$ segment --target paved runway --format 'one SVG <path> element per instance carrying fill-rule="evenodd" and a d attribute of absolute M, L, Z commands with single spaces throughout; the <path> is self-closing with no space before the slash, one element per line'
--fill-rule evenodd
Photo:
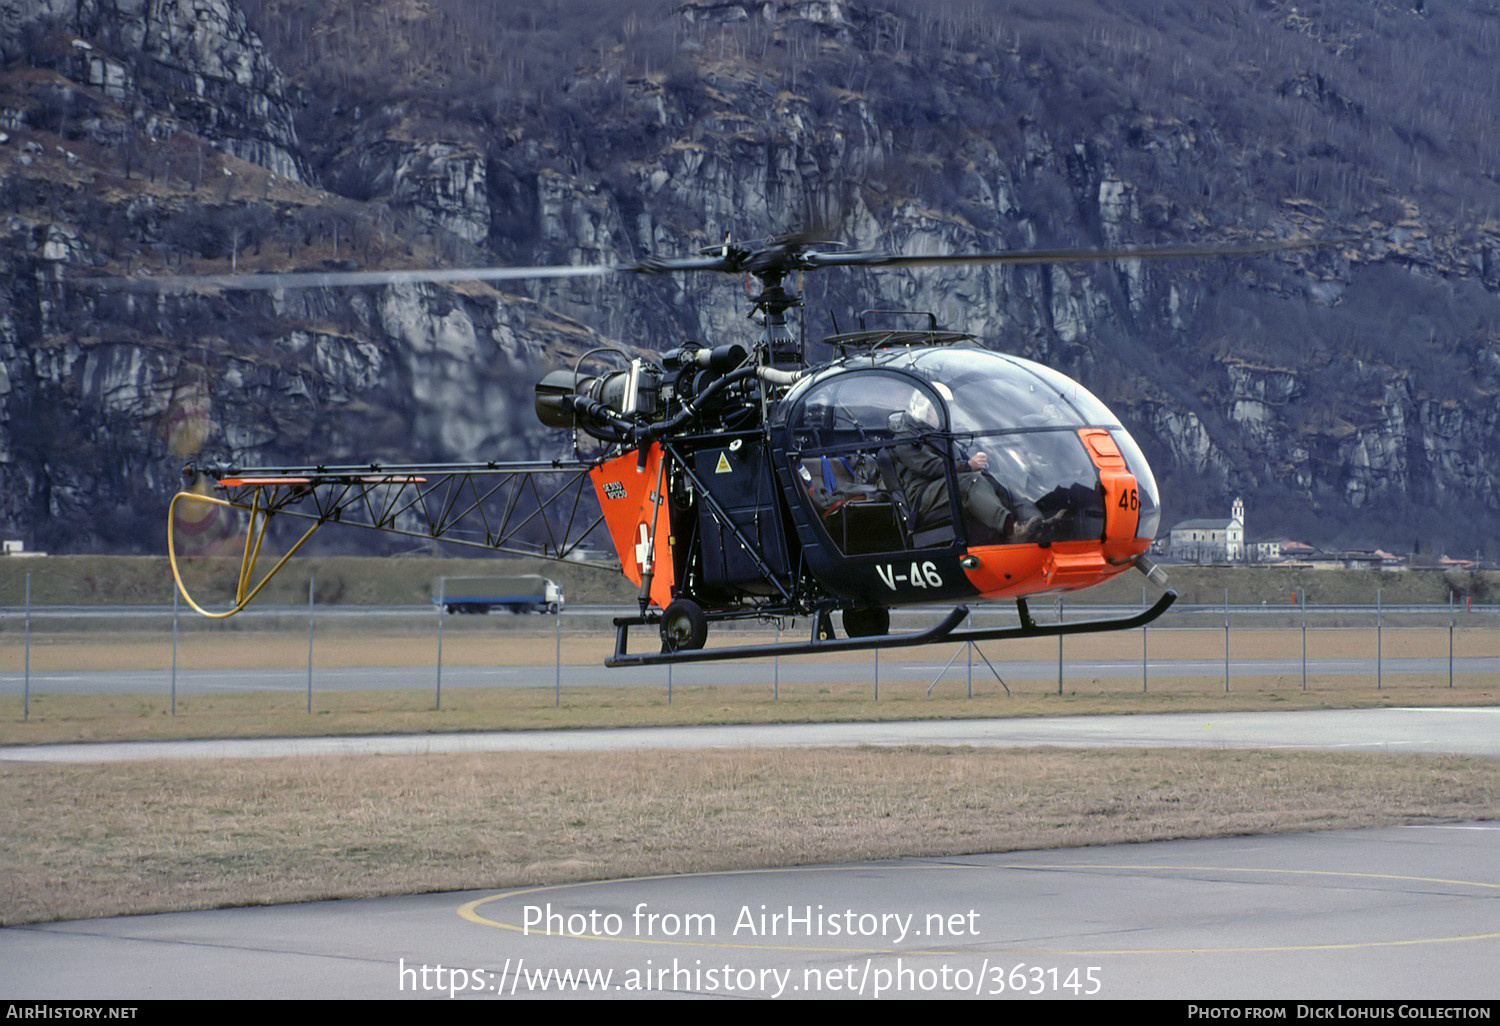
<path fill-rule="evenodd" d="M 1001 746 L 1060 745 L 1089 747 L 1114 745 L 1231 748 L 1305 748 L 1408 752 L 1443 752 L 1500 758 L 1500 707 L 1443 707 L 1433 708 L 1210 713 L 809 724 L 782 724 L 524 731 L 362 737 L 133 742 L 0 746 L 0 761 L 51 762 L 94 762 L 156 758 L 247 758 L 355 754 L 436 754 L 489 751 L 573 751 L 911 744 Z"/>
<path fill-rule="evenodd" d="M 1458 824 L 897 861 L 136 917 L 0 930 L 0 993 L 19 999 L 323 998 L 752 997 L 923 997 L 1235 999 L 1494 999 L 1500 954 L 1500 824 Z"/>
<path fill-rule="evenodd" d="M 940 687 L 961 693 L 970 677 L 978 687 L 996 688 L 995 672 L 1005 681 L 1057 680 L 1057 660 L 994 660 L 988 667 L 982 657 L 967 661 L 960 650 L 951 664 L 929 655 L 903 658 L 885 653 L 876 672 L 873 655 L 826 661 L 784 660 L 776 667 L 768 658 L 738 664 L 737 680 L 746 688 L 871 681 L 931 683 L 941 677 Z M 666 687 L 670 678 L 665 667 L 633 667 L 608 670 L 592 665 L 517 667 L 444 666 L 441 681 L 443 689 L 481 687 Z M 166 694 L 172 686 L 171 672 L 162 670 L 36 671 L 29 674 L 30 694 Z M 179 670 L 175 686 L 179 695 L 274 691 L 302 692 L 309 686 L 306 668 L 289 669 Z M 429 689 L 436 685 L 436 668 L 318 667 L 311 684 L 316 692 Z M 1233 659 L 1229 677 L 1242 680 L 1281 678 L 1295 688 L 1302 679 L 1304 666 L 1296 654 L 1279 658 Z M 1141 681 L 1144 673 L 1140 659 L 1095 660 L 1072 658 L 1066 662 L 1066 679 Z M 1179 677 L 1223 681 L 1225 670 L 1223 658 L 1151 660 L 1144 672 L 1147 680 Z M 1451 664 L 1443 657 L 1386 657 L 1379 670 L 1388 678 L 1418 676 L 1437 682 L 1447 681 Z M 1312 678 L 1366 676 L 1373 680 L 1378 672 L 1372 659 L 1310 658 L 1305 670 Z M 670 681 L 676 688 L 724 684 L 722 665 L 688 664 L 671 668 Z M 1451 670 L 1458 679 L 1500 678 L 1500 657 L 1464 656 L 1453 659 Z M 7 690 L 19 693 L 21 685 L 13 673 L 5 682 Z"/>
<path fill-rule="evenodd" d="M 1466 823 L 894 861 L 60 923 L 0 930 L 0 995 L 13 998 L 356 997 L 757 997 L 1268 998 L 1493 1000 L 1500 991 L 1500 823 Z M 501 744 L 529 748 L 876 743 L 1284 746 L 1423 752 L 1444 751 L 1500 758 L 1500 708 L 1382 710 L 617 731 L 550 732 L 340 741 L 216 742 L 177 747 L 128 746 L 135 756 L 188 758 L 356 751 L 443 751 Z M 39 746 L 0 750 L 0 759 L 124 756 L 120 746 Z"/>

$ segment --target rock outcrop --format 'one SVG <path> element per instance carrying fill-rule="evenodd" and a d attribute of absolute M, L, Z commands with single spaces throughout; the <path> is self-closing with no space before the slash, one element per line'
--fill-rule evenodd
<path fill-rule="evenodd" d="M 1080 378 L 1124 419 L 1153 461 L 1173 519 L 1216 512 L 1244 493 L 1256 519 L 1317 543 L 1493 547 L 1500 489 L 1500 187 L 1488 162 L 1493 76 L 1470 48 L 1443 46 L 1473 29 L 1465 14 L 1329 3 L 1314 17 L 1281 2 L 1172 14 L 1104 14 L 1080 27 L 960 5 L 927 7 L 821 0 L 732 0 L 578 27 L 576 47 L 558 56 L 474 4 L 406 5 L 360 24 L 401 34 L 335 49 L 351 21 L 340 7 L 256 0 L 251 21 L 229 0 L 0 0 L 0 475 L 0 529 L 51 549 L 155 549 L 176 463 L 202 450 L 244 461 L 503 458 L 556 446 L 530 415 L 529 386 L 541 369 L 606 340 L 651 348 L 744 338 L 749 302 L 740 287 L 694 276 L 244 293 L 118 291 L 89 283 L 90 275 L 469 263 L 614 263 L 796 229 L 858 248 L 914 253 L 1323 236 L 1347 243 L 1250 259 L 824 273 L 802 282 L 813 337 L 867 308 L 917 309 Z M 1427 45 L 1448 54 L 1439 79 L 1416 81 L 1392 55 Z"/>

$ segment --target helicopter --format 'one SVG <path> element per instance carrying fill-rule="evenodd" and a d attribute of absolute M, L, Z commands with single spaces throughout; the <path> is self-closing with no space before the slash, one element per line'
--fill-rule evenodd
<path fill-rule="evenodd" d="M 1242 244 L 921 255 L 844 251 L 794 235 L 753 242 L 725 241 L 690 257 L 654 258 L 623 265 L 271 274 L 156 279 L 148 285 L 268 289 L 615 274 L 721 273 L 759 282 L 749 313 L 761 330 L 753 343 L 686 343 L 655 355 L 610 346 L 591 350 L 536 383 L 535 412 L 544 426 L 573 432 L 574 459 L 530 462 L 242 468 L 214 461 L 189 464 L 184 473 L 211 478 L 220 496 L 181 491 L 171 504 L 204 503 L 240 510 L 250 517 L 233 608 L 218 613 L 200 607 L 184 585 L 169 523 L 169 555 L 180 592 L 200 614 L 226 617 L 242 609 L 322 524 L 336 522 L 481 546 L 503 552 L 569 559 L 601 526 L 618 556 L 618 568 L 638 589 L 635 613 L 615 618 L 614 667 L 1100 632 L 1138 628 L 1159 618 L 1177 598 L 1147 554 L 1163 513 L 1159 491 L 1143 452 L 1115 415 L 1081 384 L 1042 364 L 982 347 L 971 334 L 940 327 L 934 315 L 908 310 L 866 310 L 857 329 L 828 336 L 835 358 L 813 366 L 789 315 L 803 301 L 787 284 L 791 275 L 833 268 L 1112 261 L 1259 254 L 1323 244 L 1300 239 Z M 1163 590 L 1153 605 L 1133 615 L 1058 623 L 1037 622 L 1027 599 L 1092 587 L 1134 568 Z M 732 621 L 800 619 L 812 625 L 807 641 L 708 647 L 710 627 Z M 286 514 L 311 524 L 263 578 L 253 575 L 270 522 Z M 970 601 L 1015 601 L 1014 626 L 963 628 Z M 892 607 L 951 605 L 938 622 L 921 631 L 891 632 Z M 464 540 L 457 525 L 476 516 L 483 521 L 483 540 Z M 632 628 L 655 630 L 647 650 L 630 650 Z"/>

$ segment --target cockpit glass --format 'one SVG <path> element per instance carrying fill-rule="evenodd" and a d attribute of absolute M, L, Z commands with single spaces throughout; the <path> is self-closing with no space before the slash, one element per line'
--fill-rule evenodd
<path fill-rule="evenodd" d="M 795 472 L 800 476 L 825 531 L 839 550 L 848 555 L 948 547 L 956 540 L 946 466 L 951 462 L 942 430 L 945 398 L 920 379 L 909 375 L 863 370 L 830 377 L 814 385 L 795 403 L 787 424 L 798 456 Z M 928 476 L 920 479 L 906 464 L 919 465 Z"/>
<path fill-rule="evenodd" d="M 1012 358 L 1015 364 L 1045 382 L 1049 392 L 1059 402 L 1071 407 L 1082 422 L 1090 426 L 1109 426 L 1118 424 L 1118 418 L 1098 399 L 1089 390 L 1070 378 L 1046 366 L 1017 358 Z"/>
<path fill-rule="evenodd" d="M 847 444 L 878 436 L 887 436 L 895 429 L 894 418 L 909 407 L 918 383 L 909 377 L 879 373 L 854 373 L 834 377 L 814 387 L 797 407 L 790 424 L 800 444 L 813 446 Z"/>
<path fill-rule="evenodd" d="M 1051 380 L 1036 374 L 1023 362 L 992 353 L 974 350 L 942 350 L 923 354 L 913 369 L 932 382 L 948 399 L 952 429 L 961 432 L 987 432 L 1047 427 L 1079 427 L 1086 423 Z"/>
<path fill-rule="evenodd" d="M 881 353 L 861 367 L 840 369 L 810 382 L 788 404 L 788 421 L 796 465 L 824 529 L 845 554 L 945 547 L 960 541 L 972 545 L 1099 539 L 1106 519 L 1098 471 L 1078 432 L 1085 427 L 1109 428 L 1139 485 L 1141 496 L 1140 538 L 1154 536 L 1160 516 L 1155 484 L 1138 448 L 1111 412 L 1080 384 L 1039 364 L 986 350 L 951 348 Z"/>
<path fill-rule="evenodd" d="M 1012 518 L 997 525 L 981 513 L 982 507 L 970 496 L 967 504 L 970 544 L 1083 540 L 1101 536 L 1104 524 L 1104 511 L 1098 487 L 1098 473 L 1077 432 L 1070 430 L 1045 430 L 959 437 L 953 441 L 959 458 L 971 460 L 983 453 L 983 475 L 974 485 L 994 491 Z"/>

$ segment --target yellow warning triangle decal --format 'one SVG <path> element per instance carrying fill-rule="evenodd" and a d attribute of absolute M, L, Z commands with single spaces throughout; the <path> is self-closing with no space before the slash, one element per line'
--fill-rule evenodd
<path fill-rule="evenodd" d="M 727 453 L 721 452 L 715 470 L 715 474 L 732 473 L 732 468 L 727 458 Z"/>

